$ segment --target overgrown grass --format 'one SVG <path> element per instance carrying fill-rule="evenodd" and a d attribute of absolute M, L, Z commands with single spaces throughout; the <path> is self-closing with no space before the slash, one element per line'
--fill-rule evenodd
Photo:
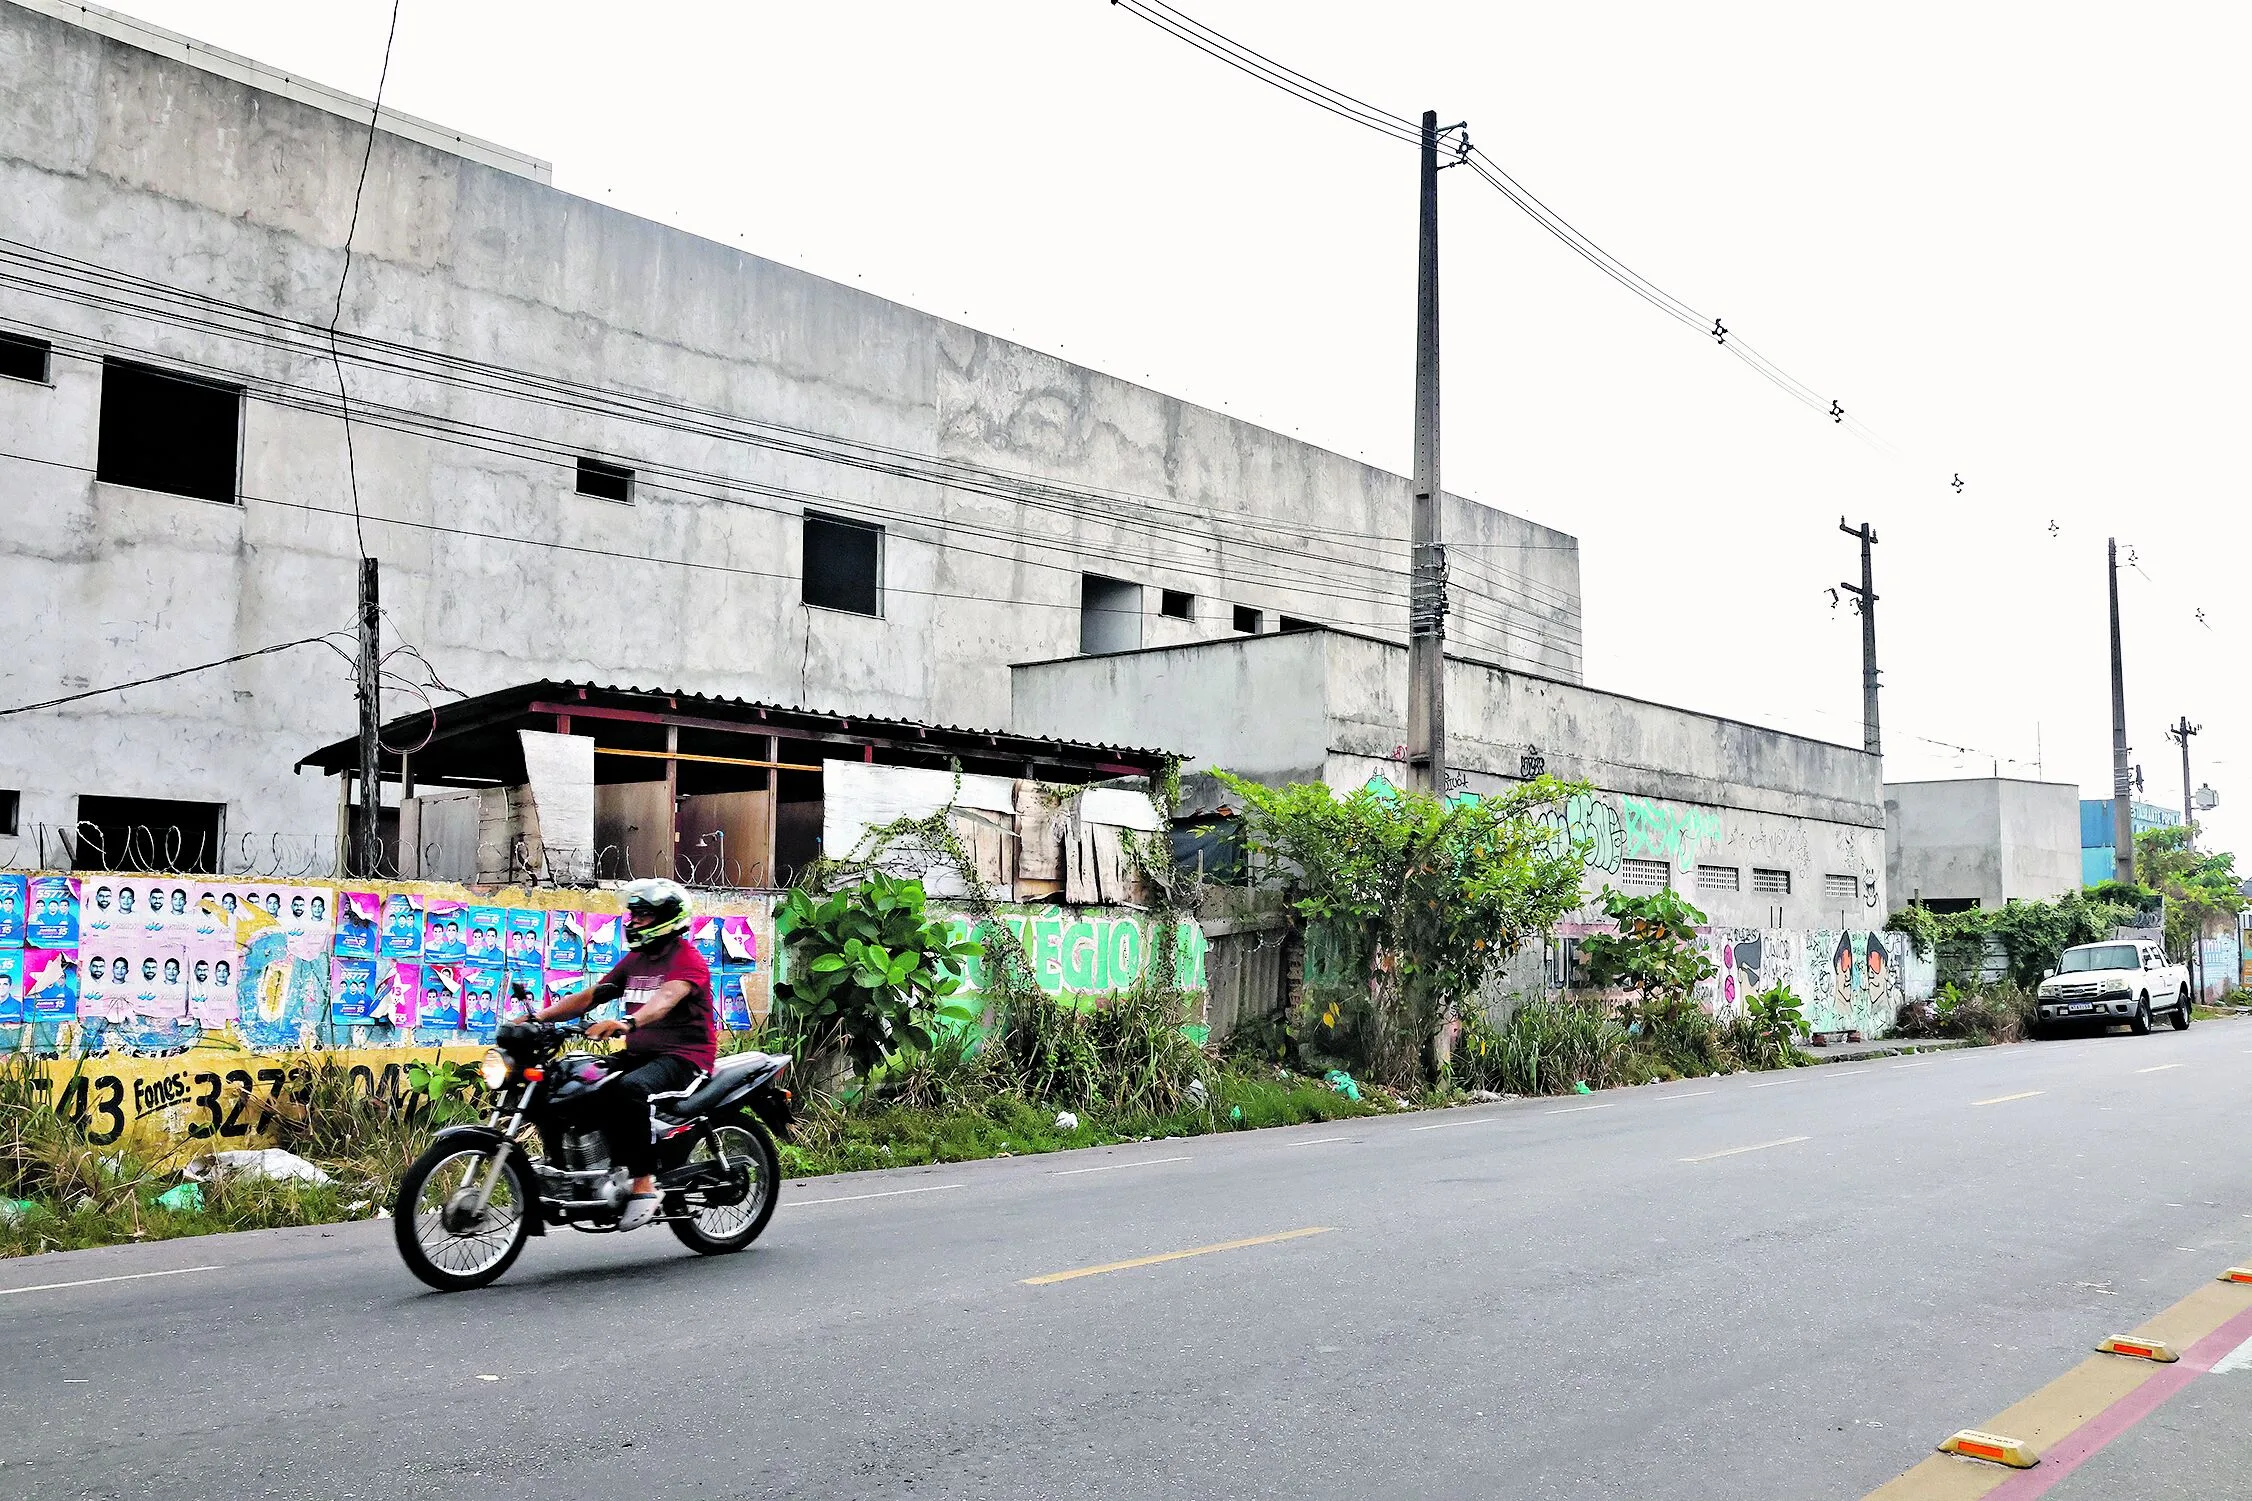
<path fill-rule="evenodd" d="M 1693 1002 L 1639 1008 L 1629 1024 L 1611 1005 L 1569 998 L 1540 997 L 1524 1000 L 1498 1029 L 1476 1012 L 1466 1018 L 1451 1061 L 1453 1080 L 1463 1088 L 1521 1095 L 1573 1093 L 1581 1084 L 1592 1090 L 1707 1074 L 1799 1066 L 1808 1061 L 1786 1037 L 1745 1016 L 1719 1022 Z"/>
<path fill-rule="evenodd" d="M 1934 999 L 1901 1005 L 1896 1018 L 1895 1034 L 1904 1037 L 1957 1037 L 1976 1045 L 2018 1042 L 2032 1035 L 2037 1017 L 2037 997 L 2033 991 L 2007 981 L 1966 989 L 1952 983 L 1942 986 Z"/>

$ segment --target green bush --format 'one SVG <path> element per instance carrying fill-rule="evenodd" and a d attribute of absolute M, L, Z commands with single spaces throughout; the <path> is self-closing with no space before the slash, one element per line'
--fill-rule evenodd
<path fill-rule="evenodd" d="M 1501 1027 L 1495 1029 L 1480 1013 L 1467 1013 L 1452 1062 L 1455 1081 L 1465 1088 L 1524 1095 L 1567 1092 L 1582 1081 L 1592 1089 L 1639 1081 L 1653 1074 L 1648 1061 L 1640 1055 L 1627 1031 L 1602 1007 L 1570 1000 L 1543 997 L 1524 1000 Z"/>
<path fill-rule="evenodd" d="M 864 1076 L 900 1047 L 929 1048 L 937 1022 L 974 1020 L 974 1014 L 951 999 L 960 988 L 962 962 L 983 953 L 977 941 L 950 942 L 946 920 L 928 917 L 922 883 L 873 871 L 861 883 L 820 897 L 802 888 L 792 889 L 775 908 L 777 938 L 788 954 L 787 979 L 776 986 L 776 995 L 817 1051 L 841 1050 Z"/>

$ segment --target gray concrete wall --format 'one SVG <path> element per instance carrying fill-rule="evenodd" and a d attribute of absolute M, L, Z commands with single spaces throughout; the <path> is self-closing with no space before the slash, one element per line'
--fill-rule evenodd
<path fill-rule="evenodd" d="M 1887 911 L 1881 781 L 1877 761 L 1858 750 L 1451 657 L 1448 666 L 1449 756 L 1470 792 L 1492 793 L 1517 783 L 1527 749 L 1538 746 L 1552 775 L 1592 786 L 1565 811 L 1566 833 L 1592 841 L 1588 890 L 1623 883 L 1628 861 L 1663 862 L 1670 881 L 1720 925 L 1781 929 L 1867 929 Z M 1015 730 L 1125 743 L 1158 743 L 1183 750 L 1193 771 L 1216 765 L 1266 783 L 1318 778 L 1343 791 L 1377 777 L 1405 781 L 1405 649 L 1330 630 L 1293 636 L 1020 665 L 1015 672 Z M 1755 890 L 1760 871 L 1784 872 L 1789 891 Z"/>
<path fill-rule="evenodd" d="M 1001 724 L 1011 712 L 1008 663 L 1076 650 L 1082 570 L 1145 584 L 1146 642 L 1231 638 L 1235 604 L 1388 634 L 1404 629 L 1405 480 L 915 310 L 558 192 L 481 145 L 475 158 L 379 133 L 358 224 L 341 327 L 401 348 L 346 347 L 358 503 L 393 627 L 465 693 L 549 675 L 632 682 L 959 724 Z M 0 590 L 23 649 L 0 661 L 0 701 L 19 704 L 348 626 L 357 546 L 334 373 L 317 336 L 335 298 L 367 118 L 313 93 L 277 93 L 0 1 L 0 272 L 0 328 L 53 339 L 53 383 L 0 382 L 0 477 L 13 523 L 0 538 Z M 0 762 L 30 824 L 67 824 L 82 793 L 226 802 L 232 832 L 332 835 L 335 790 L 287 767 L 354 723 L 345 663 L 317 647 L 0 724 Z M 94 480 L 102 356 L 122 353 L 246 386 L 239 506 L 122 488 Z M 1448 530 L 1475 547 L 1457 573 L 1455 636 L 1500 659 L 1570 679 L 1580 672 L 1578 559 L 1570 537 L 1450 496 Z M 882 618 L 810 609 L 799 603 L 799 516 L 810 505 L 879 521 L 887 528 Z M 631 507 L 573 494 L 577 454 L 630 464 L 640 475 Z M 1162 587 L 1196 596 L 1188 622 L 1157 616 Z M 116 273 L 98 288 L 25 245 Z"/>
<path fill-rule="evenodd" d="M 1895 907 L 1919 900 L 1976 900 L 1982 907 L 1997 907 L 2011 899 L 2044 900 L 2078 889 L 2081 879 L 2078 790 L 2075 786 L 1990 777 L 1886 784 L 1884 790 L 1887 826 L 1888 889 Z"/>

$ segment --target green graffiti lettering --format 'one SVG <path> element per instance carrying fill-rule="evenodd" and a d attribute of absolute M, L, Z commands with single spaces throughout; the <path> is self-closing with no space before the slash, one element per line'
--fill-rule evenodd
<path fill-rule="evenodd" d="M 1064 988 L 1062 969 L 1062 937 L 1065 924 L 1061 917 L 1051 912 L 1030 921 L 1028 925 L 1033 933 L 1030 957 L 1036 983 L 1047 993 L 1060 994 Z"/>
<path fill-rule="evenodd" d="M 1064 926 L 1060 939 L 1061 955 L 1061 988 L 1067 991 L 1084 993 L 1097 990 L 1097 926 L 1093 921 L 1079 920 Z"/>
<path fill-rule="evenodd" d="M 1135 919 L 1125 918 L 1113 922 L 1106 948 L 1109 955 L 1109 988 L 1113 990 L 1128 990 L 1139 979 L 1143 966 L 1143 936 L 1140 925 Z"/>

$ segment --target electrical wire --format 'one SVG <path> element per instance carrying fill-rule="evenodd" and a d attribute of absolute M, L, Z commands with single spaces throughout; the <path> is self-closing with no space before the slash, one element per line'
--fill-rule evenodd
<path fill-rule="evenodd" d="M 334 638 L 348 633 L 333 630 L 322 635 L 266 646 L 220 659 L 130 681 L 82 691 L 43 701 L 0 709 L 0 718 L 54 708 L 89 699 L 167 681 L 308 645 L 327 645 L 342 652 Z"/>
<path fill-rule="evenodd" d="M 351 425 L 349 397 L 337 337 L 352 260 L 356 229 L 378 128 L 383 98 L 402 0 L 393 0 L 378 83 L 371 109 L 366 145 L 355 188 L 335 299 L 327 330 L 330 354 L 336 376 L 343 423 L 348 476 L 359 556 L 364 560 L 368 557 L 364 534 L 359 525 L 360 506 L 356 477 L 356 464 Z"/>

